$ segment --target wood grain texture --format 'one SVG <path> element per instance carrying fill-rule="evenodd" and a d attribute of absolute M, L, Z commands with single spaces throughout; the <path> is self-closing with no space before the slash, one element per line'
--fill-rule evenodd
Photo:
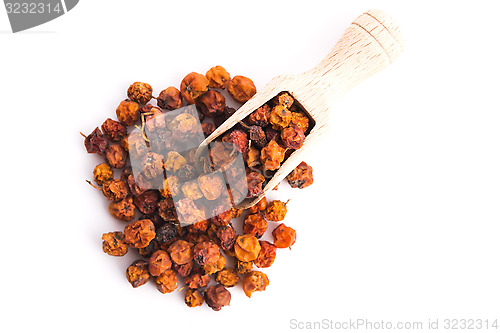
<path fill-rule="evenodd" d="M 264 189 L 264 193 L 257 198 L 244 200 L 238 207 L 247 208 L 255 204 L 289 174 L 303 159 L 304 152 L 314 150 L 314 143 L 327 131 L 329 111 L 333 104 L 358 83 L 386 67 L 395 60 L 404 49 L 404 42 L 399 28 L 392 18 L 380 10 L 369 10 L 354 20 L 329 54 L 316 66 L 307 72 L 296 75 L 279 76 L 274 78 L 261 90 L 240 108 L 205 140 L 201 146 L 205 147 L 212 141 L 232 127 L 238 122 L 282 91 L 288 91 L 305 109 L 316 122 L 314 127 L 306 138 L 302 148 L 293 152 L 267 184 Z"/>

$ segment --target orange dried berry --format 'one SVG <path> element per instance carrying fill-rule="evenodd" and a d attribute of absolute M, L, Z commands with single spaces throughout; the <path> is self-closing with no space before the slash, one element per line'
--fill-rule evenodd
<path fill-rule="evenodd" d="M 198 178 L 198 184 L 200 189 L 207 200 L 214 200 L 218 198 L 222 195 L 223 191 L 225 188 L 225 183 L 221 175 L 214 173 L 203 175 Z"/>
<path fill-rule="evenodd" d="M 311 185 L 313 182 L 313 171 L 312 167 L 308 165 L 304 162 L 301 162 L 297 167 L 288 174 L 286 178 L 288 182 L 292 188 L 297 188 L 301 189 Z"/>
<path fill-rule="evenodd" d="M 182 240 L 177 240 L 169 246 L 167 251 L 170 255 L 171 260 L 177 264 L 182 265 L 192 261 L 193 257 L 193 244 L 189 242 Z"/>
<path fill-rule="evenodd" d="M 262 199 L 253 206 L 249 208 L 249 212 L 253 214 L 258 212 L 259 211 L 264 211 L 267 207 L 267 201 L 266 197 L 263 197 Z"/>
<path fill-rule="evenodd" d="M 281 162 L 285 159 L 285 153 L 286 149 L 281 147 L 276 141 L 272 140 L 263 148 L 262 147 L 260 159 L 263 164 L 264 168 L 271 171 L 276 170 L 280 167 Z"/>
<path fill-rule="evenodd" d="M 264 218 L 261 213 L 257 213 L 255 214 L 250 214 L 246 217 L 244 221 L 243 230 L 244 234 L 252 235 L 258 238 L 262 237 L 266 230 L 267 230 L 268 224 L 266 220 Z"/>
<path fill-rule="evenodd" d="M 153 89 L 152 88 L 149 84 L 141 82 L 135 82 L 128 88 L 127 93 L 129 99 L 141 104 L 145 104 L 149 102 L 150 101 L 152 97 L 152 93 Z"/>
<path fill-rule="evenodd" d="M 204 298 L 201 292 L 195 289 L 191 289 L 187 288 L 185 292 L 185 304 L 189 307 L 194 307 L 201 306 L 204 302 Z"/>
<path fill-rule="evenodd" d="M 103 251 L 109 255 L 114 256 L 121 256 L 125 255 L 128 251 L 128 246 L 124 239 L 125 235 L 121 232 L 110 232 L 102 235 L 102 239 L 103 241 L 102 245 Z"/>
<path fill-rule="evenodd" d="M 112 216 L 123 221 L 128 222 L 135 218 L 135 206 L 133 202 L 133 196 L 129 195 L 125 199 L 118 201 L 112 201 L 109 205 L 109 211 Z"/>
<path fill-rule="evenodd" d="M 218 282 L 227 288 L 236 286 L 239 282 L 240 278 L 238 274 L 234 268 L 227 267 L 229 268 L 225 268 L 217 273 L 216 277 L 216 281 Z"/>
<path fill-rule="evenodd" d="M 167 270 L 171 268 L 172 264 L 172 263 L 169 256 L 167 252 L 163 250 L 156 250 L 151 256 L 148 260 L 148 264 L 149 271 L 152 276 L 158 276 L 163 273 Z"/>
<path fill-rule="evenodd" d="M 287 211 L 286 203 L 279 200 L 275 200 L 271 202 L 270 202 L 266 208 L 265 214 L 265 218 L 268 220 L 273 221 L 281 221 L 285 218 Z"/>
<path fill-rule="evenodd" d="M 164 294 L 173 292 L 177 287 L 178 285 L 178 280 L 175 271 L 169 269 L 164 272 L 155 278 L 155 282 L 159 291 Z"/>
<path fill-rule="evenodd" d="M 256 88 L 252 80 L 246 77 L 242 76 L 235 76 L 230 82 L 228 86 L 228 91 L 233 98 L 240 103 L 244 103 L 250 99 L 250 98 L 256 94 Z"/>
<path fill-rule="evenodd" d="M 181 95 L 188 104 L 194 104 L 196 100 L 208 90 L 209 81 L 204 75 L 194 72 L 193 72 L 185 76 L 181 83 L 180 88 Z"/>
<path fill-rule="evenodd" d="M 272 234 L 274 239 L 274 245 L 279 248 L 285 248 L 290 247 L 295 243 L 296 239 L 296 232 L 293 228 L 285 226 L 282 222 L 277 228 L 273 230 Z"/>
<path fill-rule="evenodd" d="M 262 268 L 266 268 L 270 267 L 273 263 L 276 257 L 277 247 L 271 243 L 266 241 L 260 241 L 261 249 L 260 253 L 259 251 L 259 256 L 254 261 L 254 263 L 257 267 Z"/>
<path fill-rule="evenodd" d="M 291 107 L 294 101 L 294 98 L 286 92 L 284 92 L 277 96 L 277 103 L 284 106 L 288 109 Z"/>
<path fill-rule="evenodd" d="M 281 131 L 281 138 L 286 148 L 294 149 L 298 149 L 301 148 L 305 140 L 305 135 L 302 129 L 299 128 L 293 125 L 286 128 Z"/>
<path fill-rule="evenodd" d="M 291 119 L 290 123 L 296 126 L 306 132 L 309 127 L 309 118 L 303 114 L 299 112 L 292 112 L 291 115 Z"/>
<path fill-rule="evenodd" d="M 128 280 L 134 289 L 148 282 L 150 275 L 148 269 L 148 265 L 146 261 L 142 260 L 136 260 L 127 268 L 126 273 L 127 280 Z"/>
<path fill-rule="evenodd" d="M 140 117 L 139 105 L 137 102 L 129 100 L 123 100 L 119 105 L 116 110 L 116 114 L 118 119 L 121 123 L 125 125 L 130 126 L 134 125 L 134 123 L 138 121 Z"/>
<path fill-rule="evenodd" d="M 228 85 L 231 79 L 230 74 L 221 66 L 215 66 L 213 67 L 207 71 L 206 76 L 209 82 L 209 87 L 212 88 L 216 88 L 225 89 Z"/>
<path fill-rule="evenodd" d="M 146 247 L 155 237 L 155 227 L 153 223 L 150 219 L 143 219 L 130 223 L 126 226 L 124 230 L 125 240 L 130 246 L 138 249 Z"/>
<path fill-rule="evenodd" d="M 247 262 L 255 260 L 258 256 L 261 249 L 259 242 L 255 236 L 251 235 L 241 235 L 237 237 L 234 246 L 235 256 L 241 261 Z"/>
<path fill-rule="evenodd" d="M 174 110 L 180 108 L 182 105 L 182 98 L 181 93 L 177 88 L 173 87 L 168 87 L 160 92 L 159 96 L 157 98 L 157 103 L 158 107 L 169 110 Z"/>
<path fill-rule="evenodd" d="M 281 130 L 289 126 L 289 125 L 291 121 L 291 113 L 285 106 L 281 105 L 277 105 L 271 110 L 269 121 L 272 126 L 273 129 L 277 130 Z"/>
<path fill-rule="evenodd" d="M 250 298 L 252 293 L 256 291 L 264 291 L 269 284 L 269 280 L 266 274 L 259 271 L 253 271 L 248 273 L 247 273 L 243 279 L 242 284 L 245 295 Z"/>

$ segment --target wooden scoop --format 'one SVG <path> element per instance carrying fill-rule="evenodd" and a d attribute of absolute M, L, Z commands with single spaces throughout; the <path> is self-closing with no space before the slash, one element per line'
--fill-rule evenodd
<path fill-rule="evenodd" d="M 304 151 L 314 149 L 314 143 L 327 129 L 329 108 L 350 89 L 361 81 L 384 68 L 394 61 L 403 50 L 404 44 L 401 34 L 397 25 L 388 15 L 379 10 L 370 10 L 357 18 L 349 27 L 330 53 L 317 66 L 302 74 L 281 76 L 275 77 L 261 90 L 241 107 L 208 137 L 204 140 L 197 151 L 198 153 L 212 141 L 232 127 L 262 105 L 270 100 L 281 92 L 286 91 L 294 97 L 304 108 L 311 118 L 315 121 L 315 125 L 307 136 L 302 147 L 291 154 L 280 167 L 264 188 L 263 193 L 256 198 L 246 199 L 236 206 L 240 208 L 248 208 L 255 204 L 289 174 L 303 159 Z"/>

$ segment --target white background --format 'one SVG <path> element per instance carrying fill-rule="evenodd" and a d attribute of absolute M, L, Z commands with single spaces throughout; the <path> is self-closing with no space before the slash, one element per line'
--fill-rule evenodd
<path fill-rule="evenodd" d="M 4 9 L 0 8 L 0 77 L 2 203 L 0 283 L 0 325 L 12 332 L 160 332 L 178 331 L 283 332 L 290 330 L 290 321 L 345 320 L 363 318 L 374 321 L 422 321 L 451 318 L 491 319 L 500 317 L 500 188 L 499 27 L 497 1 L 224 1 L 86 1 L 82 1 L 65 16 L 22 33 L 12 35 Z M 106 200 L 86 183 L 100 158 L 86 154 L 80 132 L 89 133 L 113 113 L 132 81 L 150 82 L 156 92 L 178 83 L 191 71 L 203 73 L 214 65 L 222 65 L 233 75 L 249 75 L 259 89 L 275 75 L 303 72 L 318 63 L 354 18 L 369 8 L 382 8 L 398 20 L 407 38 L 407 48 L 395 64 L 360 84 L 332 109 L 331 132 L 306 161 L 314 167 L 315 185 L 303 190 L 289 190 L 285 184 L 272 196 L 285 200 L 291 198 L 286 224 L 296 228 L 299 238 L 291 250 L 280 250 L 274 265 L 265 270 L 271 280 L 268 289 L 247 299 L 239 287 L 233 288 L 231 306 L 215 313 L 206 306 L 190 309 L 183 304 L 183 292 L 161 295 L 152 283 L 133 290 L 123 274 L 134 257 L 113 258 L 101 251 L 101 233 L 124 228 L 124 224 L 109 217 Z"/>

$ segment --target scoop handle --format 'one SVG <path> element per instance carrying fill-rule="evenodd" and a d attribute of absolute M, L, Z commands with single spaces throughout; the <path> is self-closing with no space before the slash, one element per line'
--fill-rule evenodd
<path fill-rule="evenodd" d="M 342 97 L 345 93 L 358 83 L 386 67 L 391 63 L 395 61 L 404 48 L 404 41 L 398 26 L 392 18 L 381 10 L 372 9 L 356 18 L 328 55 L 315 67 L 306 73 L 316 79 L 314 83 L 321 86 L 327 98 L 335 101 Z"/>

